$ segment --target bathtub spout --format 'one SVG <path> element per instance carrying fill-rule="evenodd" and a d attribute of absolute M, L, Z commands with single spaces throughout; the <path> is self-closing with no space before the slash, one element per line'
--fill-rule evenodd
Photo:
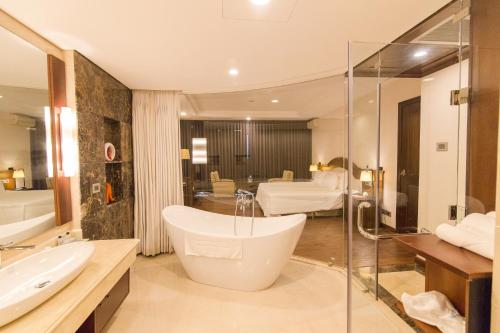
<path fill-rule="evenodd" d="M 250 198 L 252 205 L 252 214 L 251 227 L 250 236 L 253 236 L 254 221 L 255 215 L 255 198 L 253 193 L 245 190 L 239 189 L 238 189 L 236 193 L 236 198 L 235 211 L 233 227 L 234 231 L 234 235 L 237 236 L 236 223 L 238 211 L 238 208 L 241 207 L 243 217 L 244 215 L 245 217 L 246 209 L 246 205 L 249 203 L 247 198 L 250 197 Z"/>

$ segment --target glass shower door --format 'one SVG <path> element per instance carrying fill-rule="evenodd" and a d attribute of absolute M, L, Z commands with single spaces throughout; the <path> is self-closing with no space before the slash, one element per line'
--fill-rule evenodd
<path fill-rule="evenodd" d="M 466 81 L 463 75 L 467 70 L 468 62 L 462 58 L 460 46 L 449 45 L 414 43 L 410 44 L 388 44 L 351 42 L 349 46 L 349 108 L 348 135 L 349 157 L 348 266 L 350 298 L 351 325 L 362 319 L 354 295 L 357 290 L 366 291 L 411 325 L 415 324 L 404 312 L 400 299 L 404 292 L 415 294 L 425 291 L 424 268 L 422 260 L 398 241 L 398 236 L 433 232 L 440 223 L 455 224 L 460 217 L 460 207 L 464 204 L 465 166 L 464 162 L 466 118 L 467 113 L 465 105 L 450 105 L 451 91 L 460 91 Z"/>

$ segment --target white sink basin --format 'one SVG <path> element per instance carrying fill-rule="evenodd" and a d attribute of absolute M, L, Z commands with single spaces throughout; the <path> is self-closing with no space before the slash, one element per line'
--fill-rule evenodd
<path fill-rule="evenodd" d="M 79 275 L 86 265 L 94 251 L 94 244 L 81 241 L 47 249 L 18 261 L 0 270 L 0 327 L 16 319 L 39 305 L 55 294 L 63 288 Z"/>

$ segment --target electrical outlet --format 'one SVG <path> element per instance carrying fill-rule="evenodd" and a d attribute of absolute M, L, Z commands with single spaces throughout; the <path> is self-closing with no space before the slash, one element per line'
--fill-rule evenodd
<path fill-rule="evenodd" d="M 100 192 L 101 190 L 101 184 L 99 183 L 94 183 L 96 184 L 92 184 L 92 194 L 95 194 Z"/>

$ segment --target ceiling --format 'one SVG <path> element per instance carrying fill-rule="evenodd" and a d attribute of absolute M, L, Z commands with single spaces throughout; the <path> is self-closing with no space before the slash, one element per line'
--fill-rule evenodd
<path fill-rule="evenodd" d="M 330 77 L 277 87 L 235 92 L 206 94 L 192 94 L 184 95 L 186 99 L 181 102 L 181 109 L 188 114 L 182 116 L 186 119 L 244 119 L 248 116 L 255 120 L 272 119 L 304 120 L 314 118 L 342 118 L 344 107 L 344 87 L 345 81 L 344 74 Z"/>
<path fill-rule="evenodd" d="M 0 8 L 64 49 L 76 49 L 132 89 L 182 90 L 189 94 L 201 94 L 265 88 L 320 78 L 343 73 L 347 64 L 347 40 L 378 41 L 391 41 L 446 4 L 449 0 L 350 0 L 272 0 L 268 6 L 256 7 L 247 0 L 147 0 L 139 2 L 131 0 L 94 0 L 78 1 L 56 0 L 0 0 Z M 210 105 L 210 96 L 202 95 L 198 103 Z M 229 68 L 237 68 L 240 75 L 233 77 L 228 75 Z M 289 105 L 284 103 L 278 108 L 289 109 Z M 292 109 L 302 112 L 298 106 Z"/>
<path fill-rule="evenodd" d="M 44 118 L 44 107 L 49 106 L 49 101 L 48 90 L 44 89 L 22 88 L 18 87 L 4 86 L 0 85 L 0 94 L 2 97 L 0 100 L 0 114 L 20 114 L 35 118 Z"/>
<path fill-rule="evenodd" d="M 45 53 L 8 31 L 0 27 L 0 50 L 2 50 L 2 54 L 0 58 L 0 122 L 8 121 L 11 114 L 20 114 L 36 118 L 44 118 L 44 107 L 49 105 L 47 63 L 47 57 Z"/>
<path fill-rule="evenodd" d="M 2 50 L 0 61 L 0 85 L 18 87 L 42 89 L 48 89 L 47 58 L 44 52 L 5 29 L 0 26 L 0 50 Z"/>

